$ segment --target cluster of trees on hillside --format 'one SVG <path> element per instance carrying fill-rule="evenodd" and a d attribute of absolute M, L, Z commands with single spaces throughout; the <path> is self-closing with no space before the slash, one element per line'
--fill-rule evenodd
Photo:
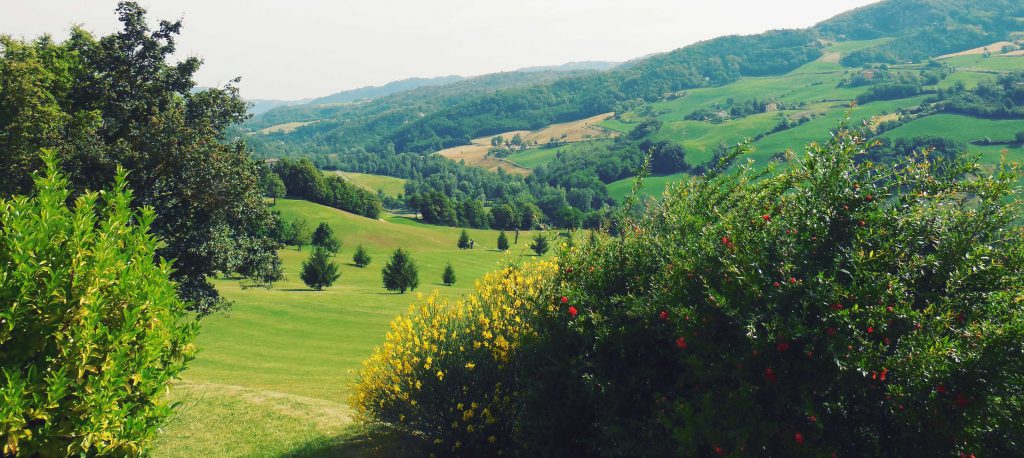
<path fill-rule="evenodd" d="M 270 197 L 278 197 L 282 194 L 311 201 L 374 219 L 378 219 L 383 208 L 379 194 L 352 183 L 337 175 L 326 175 L 321 171 L 306 157 L 296 161 L 285 158 L 270 164 L 269 168 L 262 170 L 263 181 Z M 276 189 L 279 194 L 269 194 L 269 189 Z"/>
<path fill-rule="evenodd" d="M 708 121 L 714 123 L 720 123 L 732 118 L 741 118 L 756 114 L 768 112 L 770 107 L 774 110 L 789 110 L 803 108 L 806 104 L 802 102 L 790 103 L 782 102 L 772 98 L 760 99 L 756 98 L 737 102 L 733 98 L 729 98 L 724 105 L 717 105 L 713 107 L 696 109 L 683 119 L 701 121 Z"/>
<path fill-rule="evenodd" d="M 143 8 L 126 1 L 116 9 L 123 27 L 115 34 L 99 37 L 75 27 L 66 41 L 58 42 L 46 36 L 30 41 L 0 36 L 0 197 L 31 192 L 33 171 L 41 168 L 40 148 L 48 148 L 55 152 L 76 196 L 86 189 L 104 189 L 111 184 L 118 166 L 128 170 L 127 181 L 134 194 L 133 207 L 151 206 L 156 213 L 151 229 L 162 241 L 157 251 L 158 258 L 177 259 L 171 277 L 176 283 L 180 297 L 201 314 L 226 306 L 208 279 L 220 272 L 242 277 L 249 283 L 267 285 L 281 276 L 281 263 L 276 254 L 277 242 L 268 234 L 276 220 L 263 201 L 257 167 L 243 143 L 222 141 L 226 127 L 246 120 L 246 105 L 233 85 L 197 91 L 193 78 L 201 63 L 198 58 L 172 59 L 182 22 L 162 21 L 154 31 L 148 26 Z"/>
<path fill-rule="evenodd" d="M 991 119 L 1018 119 L 1024 117 L 1024 72 L 1017 72 L 999 76 L 996 80 L 981 81 L 975 88 L 967 89 L 961 84 L 956 85 L 950 90 L 940 91 L 934 99 L 929 101 L 937 104 L 940 110 L 951 113 L 956 113 Z"/>

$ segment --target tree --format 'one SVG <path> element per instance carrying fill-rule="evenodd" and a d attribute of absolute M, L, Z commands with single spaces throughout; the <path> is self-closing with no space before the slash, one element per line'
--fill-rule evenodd
<path fill-rule="evenodd" d="M 111 188 L 103 194 L 87 191 L 73 198 L 74 192 L 51 153 L 44 156 L 45 174 L 35 176 L 33 195 L 0 201 L 0 347 L 0 456 L 94 456 L 98 455 L 133 456 L 145 450 L 172 409 L 161 396 L 194 355 L 193 339 L 198 329 L 171 281 L 172 263 L 158 256 L 158 239 L 149 232 L 156 216 L 150 207 L 135 208 L 125 169 L 118 168 Z"/>
<path fill-rule="evenodd" d="M 509 249 L 509 242 L 507 237 L 504 231 L 501 231 L 498 237 L 497 242 L 497 247 L 499 251 L 505 251 Z"/>
<path fill-rule="evenodd" d="M 542 233 L 538 233 L 533 237 L 533 241 L 530 245 L 530 247 L 538 256 L 542 256 L 549 251 L 549 244 L 548 237 Z"/>
<path fill-rule="evenodd" d="M 1018 144 L 1024 144 L 1024 131 L 1016 132 L 1015 139 Z"/>
<path fill-rule="evenodd" d="M 308 259 L 303 263 L 300 277 L 306 285 L 319 291 L 325 287 L 329 287 L 342 275 L 338 271 L 338 267 L 331 259 L 331 253 L 326 249 L 320 246 L 316 246 Z"/>
<path fill-rule="evenodd" d="M 48 147 L 65 160 L 60 164 L 76 196 L 88 189 L 108 188 L 118 166 L 128 169 L 127 181 L 134 193 L 133 206 L 151 206 L 156 213 L 151 229 L 162 240 L 155 258 L 177 259 L 171 277 L 177 284 L 180 297 L 201 315 L 228 306 L 209 281 L 217 272 L 237 274 L 250 283 L 266 286 L 281 277 L 281 263 L 275 251 L 281 246 L 269 235 L 275 219 L 265 203 L 257 166 L 242 141 L 224 141 L 226 129 L 248 118 L 246 105 L 233 81 L 224 87 L 198 90 L 193 80 L 202 63 L 197 57 L 173 58 L 181 21 L 161 21 L 155 30 L 150 29 L 144 9 L 134 2 L 121 2 L 116 9 L 123 29 L 114 34 L 98 38 L 76 26 L 66 42 L 45 38 L 28 42 L 0 37 L 0 191 L 0 197 L 27 193 L 32 188 L 31 171 L 41 168 L 37 150 Z"/>
<path fill-rule="evenodd" d="M 290 233 L 291 237 L 291 244 L 295 245 L 300 252 L 302 247 L 311 243 L 312 237 L 312 233 L 306 220 L 302 218 L 297 218 L 291 222 L 291 229 Z"/>
<path fill-rule="evenodd" d="M 463 249 L 468 249 L 470 246 L 470 238 L 468 233 L 466 230 L 462 230 L 459 237 L 458 242 L 458 248 Z"/>
<path fill-rule="evenodd" d="M 357 246 L 357 247 L 353 256 L 353 260 L 354 264 L 358 267 L 364 267 L 370 264 L 372 260 L 372 258 L 367 252 L 361 244 Z"/>
<path fill-rule="evenodd" d="M 391 258 L 382 270 L 383 284 L 385 288 L 391 291 L 397 291 L 404 293 L 408 290 L 414 290 L 418 285 L 418 267 L 412 259 L 407 251 L 398 248 L 393 254 Z"/>
<path fill-rule="evenodd" d="M 341 242 L 335 237 L 333 229 L 325 222 L 321 222 L 312 234 L 311 241 L 312 245 L 322 248 L 332 253 L 336 253 L 340 250 Z"/>
<path fill-rule="evenodd" d="M 446 266 L 445 270 L 443 271 L 442 280 L 445 285 L 449 286 L 453 285 L 456 281 L 456 277 L 455 272 L 450 262 Z"/>
<path fill-rule="evenodd" d="M 264 188 L 266 196 L 273 198 L 273 202 L 276 206 L 276 199 L 280 197 L 286 197 L 287 191 L 284 183 L 279 175 L 273 172 L 268 172 L 264 178 Z"/>

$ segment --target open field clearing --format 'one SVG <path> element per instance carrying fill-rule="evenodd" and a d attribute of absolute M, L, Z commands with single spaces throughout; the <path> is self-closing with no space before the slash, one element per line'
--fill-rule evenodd
<path fill-rule="evenodd" d="M 307 121 L 303 122 L 292 122 L 270 126 L 256 131 L 260 134 L 281 133 L 289 133 L 300 127 L 314 123 L 319 121 Z"/>
<path fill-rule="evenodd" d="M 333 172 L 354 183 L 372 191 L 382 190 L 387 195 L 394 197 L 404 192 L 406 180 L 401 178 L 393 177 L 382 175 L 335 171 Z"/>
<path fill-rule="evenodd" d="M 314 225 L 323 220 L 330 224 L 344 244 L 336 259 L 343 274 L 334 286 L 319 292 L 308 289 L 298 278 L 300 266 L 310 252 L 309 246 L 300 251 L 290 247 L 280 251 L 286 270 L 286 280 L 269 289 L 242 289 L 235 280 L 217 280 L 217 286 L 235 305 L 229 313 L 204 318 L 197 344 L 202 351 L 170 393 L 183 406 L 165 427 L 153 455 L 159 457 L 253 456 L 278 456 L 332 442 L 347 434 L 350 421 L 347 399 L 350 384 L 361 363 L 382 340 L 392 318 L 405 311 L 418 295 L 435 292 L 451 300 L 470 291 L 474 280 L 506 263 L 535 258 L 527 247 L 533 233 L 522 231 L 519 242 L 506 254 L 494 249 L 498 231 L 468 229 L 478 248 L 460 251 L 455 245 L 461 229 L 427 225 L 406 218 L 385 216 L 384 221 L 372 220 L 304 201 L 279 199 L 276 207 L 286 220 L 301 216 Z M 381 285 L 381 270 L 391 251 L 400 246 L 409 250 L 419 266 L 420 286 L 416 292 L 402 295 L 385 291 Z M 351 264 L 352 252 L 362 243 L 374 260 L 362 269 Z M 440 280 L 443 267 L 451 261 L 459 281 L 452 287 L 443 286 Z"/>
<path fill-rule="evenodd" d="M 1015 43 L 1008 41 L 1001 41 L 989 45 L 975 48 L 955 53 L 943 55 L 936 58 L 938 60 L 948 59 L 954 57 L 973 55 L 978 55 L 987 53 L 996 54 L 1001 54 L 1004 47 L 1011 46 L 1015 46 Z"/>

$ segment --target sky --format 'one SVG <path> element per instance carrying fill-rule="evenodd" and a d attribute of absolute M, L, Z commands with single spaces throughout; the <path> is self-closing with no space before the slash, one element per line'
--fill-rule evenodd
<path fill-rule="evenodd" d="M 758 33 L 770 29 L 807 27 L 842 12 L 878 0 L 464 0 L 244 0 L 142 0 L 151 21 L 182 18 L 184 27 L 178 42 L 178 57 L 197 56 L 205 61 L 196 78 L 201 86 L 220 86 L 239 76 L 243 98 L 290 100 L 323 96 L 344 90 L 408 78 L 453 75 L 471 76 L 529 67 L 590 60 L 623 61 L 684 46 L 721 35 Z M 119 29 L 114 10 L 118 0 L 0 0 L 0 33 L 28 39 L 45 33 L 64 39 L 73 23 L 99 34 L 109 34 Z"/>

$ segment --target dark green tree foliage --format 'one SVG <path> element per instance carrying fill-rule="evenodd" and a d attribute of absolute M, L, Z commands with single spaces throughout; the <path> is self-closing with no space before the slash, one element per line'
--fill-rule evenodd
<path fill-rule="evenodd" d="M 1015 72 L 999 76 L 996 80 L 981 81 L 976 88 L 968 90 L 961 87 L 956 87 L 950 90 L 940 92 L 934 100 L 942 111 L 992 119 L 1018 119 L 1024 117 L 1024 72 Z"/>
<path fill-rule="evenodd" d="M 639 449 L 652 456 L 758 455 L 771 456 L 1019 456 L 1024 414 L 1024 313 L 1019 299 L 1024 292 L 1024 241 L 1015 222 L 1020 218 L 1019 174 L 1007 165 L 988 172 L 976 164 L 958 161 L 935 163 L 918 158 L 892 166 L 858 160 L 866 146 L 859 135 L 842 129 L 830 142 L 810 146 L 804 158 L 783 170 L 755 171 L 747 167 L 684 181 L 639 220 L 625 219 L 620 238 L 600 238 L 596 244 L 560 253 L 562 295 L 579 314 L 571 318 L 564 305 L 538 323 L 538 340 L 527 344 L 519 360 L 525 397 L 516 417 L 521 454 L 535 456 L 626 456 Z"/>
<path fill-rule="evenodd" d="M 451 263 L 448 263 L 442 275 L 442 281 L 445 285 L 449 286 L 453 285 L 456 281 L 456 275 Z"/>
<path fill-rule="evenodd" d="M 336 237 L 332 228 L 325 222 L 321 222 L 314 231 L 311 238 L 311 244 L 317 247 L 319 247 L 331 253 L 337 253 L 341 247 L 341 242 Z"/>
<path fill-rule="evenodd" d="M 303 158 L 297 161 L 282 159 L 273 164 L 273 171 L 280 175 L 288 191 L 289 195 L 353 213 L 375 219 L 379 218 L 383 208 L 380 198 L 376 193 L 349 182 L 339 176 L 334 175 L 326 176 L 307 158 Z"/>
<path fill-rule="evenodd" d="M 74 192 L 51 155 L 46 160 L 46 175 L 36 177 L 32 196 L 0 200 L 0 369 L 0 442 L 3 456 L 135 456 L 145 452 L 172 407 L 161 397 L 194 354 L 191 342 L 198 328 L 177 294 L 171 277 L 172 265 L 157 254 L 158 239 L 149 231 L 156 217 L 150 207 L 135 208 L 125 171 L 118 168 L 111 188 L 104 193 Z"/>
<path fill-rule="evenodd" d="M 419 285 L 418 272 L 418 267 L 412 259 L 407 251 L 398 248 L 382 270 L 383 284 L 386 289 L 390 291 L 397 291 L 404 294 L 407 290 L 414 290 Z"/>
<path fill-rule="evenodd" d="M 538 233 L 533 237 L 533 241 L 530 245 L 530 249 L 534 251 L 539 257 L 547 253 L 550 249 L 549 242 L 547 235 L 543 233 Z"/>
<path fill-rule="evenodd" d="M 504 251 L 508 250 L 510 246 L 507 236 L 504 231 L 501 231 L 497 239 L 497 249 L 500 251 Z"/>
<path fill-rule="evenodd" d="M 353 256 L 353 263 L 358 267 L 364 267 L 370 264 L 372 260 L 372 258 L 361 244 L 357 246 L 357 247 Z"/>
<path fill-rule="evenodd" d="M 37 150 L 48 147 L 56 152 L 75 192 L 109 186 L 117 165 L 129 169 L 128 182 L 136 194 L 135 206 L 151 206 L 157 214 L 151 230 L 163 239 L 157 255 L 176 260 L 173 276 L 180 294 L 193 310 L 205 314 L 225 304 L 207 279 L 218 272 L 237 274 L 255 284 L 266 285 L 281 276 L 281 264 L 275 252 L 279 245 L 268 234 L 275 221 L 264 203 L 256 166 L 242 142 L 222 142 L 226 127 L 246 119 L 246 106 L 234 86 L 196 91 L 193 76 L 201 64 L 194 56 L 169 63 L 182 22 L 161 21 L 156 31 L 148 27 L 144 10 L 134 3 L 122 2 L 116 9 L 123 29 L 98 39 L 76 27 L 67 41 L 58 43 L 46 37 L 30 42 L 0 37 L 0 196 L 28 192 L 32 185 L 29 172 L 40 167 Z"/>
<path fill-rule="evenodd" d="M 309 258 L 303 262 L 302 269 L 299 276 L 306 285 L 319 291 L 326 287 L 330 287 L 342 275 L 338 270 L 338 266 L 334 263 L 330 252 L 322 247 L 317 246 L 313 250 Z"/>
<path fill-rule="evenodd" d="M 312 232 L 307 221 L 302 218 L 297 218 L 290 223 L 289 237 L 290 235 L 289 243 L 296 246 L 299 251 L 301 251 L 303 246 L 310 244 L 312 240 Z"/>
<path fill-rule="evenodd" d="M 274 199 L 274 204 L 276 204 L 276 199 L 287 196 L 287 189 L 282 179 L 275 173 L 271 172 L 267 172 L 263 179 L 265 195 Z"/>
<path fill-rule="evenodd" d="M 470 248 L 470 238 L 468 232 L 464 229 L 460 234 L 457 244 L 459 249 L 466 249 Z"/>

